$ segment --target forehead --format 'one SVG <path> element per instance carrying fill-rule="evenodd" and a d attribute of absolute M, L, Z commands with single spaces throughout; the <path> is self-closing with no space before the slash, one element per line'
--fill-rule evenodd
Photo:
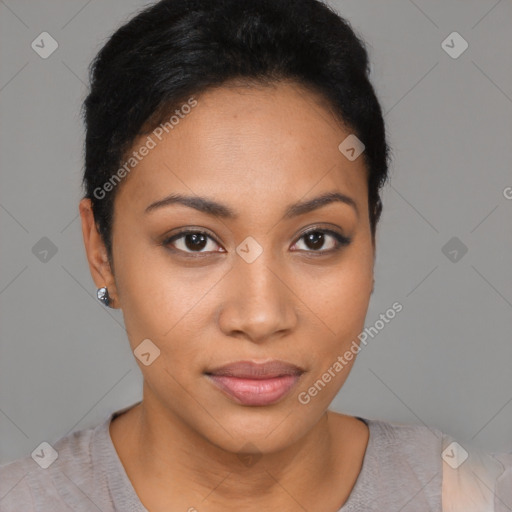
<path fill-rule="evenodd" d="M 280 198 L 288 196 L 296 200 L 316 191 L 337 189 L 364 201 L 366 197 L 366 171 L 362 156 L 351 162 L 339 151 L 338 146 L 350 133 L 331 112 L 322 98 L 294 83 L 280 83 L 269 87 L 222 87 L 211 90 L 195 98 L 198 104 L 187 113 L 175 118 L 173 128 L 162 132 L 159 137 L 149 134 L 155 144 L 136 165 L 120 188 L 116 202 L 129 201 L 131 208 L 142 209 L 150 203 L 169 193 L 177 191 L 188 194 L 207 195 L 223 199 L 235 205 L 240 203 L 267 208 L 274 199 L 281 204 Z M 147 142 L 148 135 L 143 135 L 134 144 L 132 150 L 136 151 Z"/>

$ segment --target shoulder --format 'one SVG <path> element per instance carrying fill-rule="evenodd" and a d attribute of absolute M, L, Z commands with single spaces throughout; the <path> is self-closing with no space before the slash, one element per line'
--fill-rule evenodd
<path fill-rule="evenodd" d="M 421 425 L 404 424 L 371 419 L 368 422 L 373 441 L 374 465 L 393 474 L 390 484 L 397 481 L 397 487 L 421 488 L 431 494 L 429 499 L 440 500 L 443 512 L 510 512 L 512 508 L 512 453 L 493 453 L 480 449 L 472 443 L 458 440 L 439 429 Z"/>
<path fill-rule="evenodd" d="M 72 505 L 83 499 L 84 495 L 93 493 L 98 476 L 94 474 L 93 453 L 95 441 L 100 430 L 106 426 L 104 422 L 97 426 L 74 432 L 61 438 L 52 445 L 45 443 L 39 445 L 32 454 L 0 466 L 0 511 L 5 512 L 12 512 L 21 510 L 28 512 L 47 510 L 62 511 L 73 510 Z"/>
<path fill-rule="evenodd" d="M 503 470 L 498 472 L 496 479 L 495 494 L 494 503 L 495 501 L 495 512 L 506 512 L 512 510 L 512 451 L 505 453 L 496 453 L 490 454 L 502 465 Z"/>
<path fill-rule="evenodd" d="M 504 512 L 512 510 L 512 453 L 499 453 L 487 452 L 477 447 L 470 442 L 457 441 L 445 433 L 443 437 L 443 450 L 442 454 L 443 464 L 443 510 L 450 512 Z"/>
<path fill-rule="evenodd" d="M 0 510 L 8 512 L 20 509 L 30 512 L 36 510 L 34 504 L 31 490 L 26 478 L 29 473 L 34 469 L 33 465 L 34 461 L 28 456 L 0 466 Z"/>
<path fill-rule="evenodd" d="M 373 448 L 379 459 L 387 463 L 392 462 L 399 464 L 406 464 L 410 468 L 424 469 L 428 467 L 435 471 L 441 469 L 441 460 L 440 456 L 443 440 L 443 432 L 436 428 L 420 425 L 386 421 L 377 419 L 367 419 L 370 430 L 370 440 L 373 436 Z"/>
<path fill-rule="evenodd" d="M 428 501 L 440 500 L 441 478 L 441 457 L 443 433 L 439 429 L 428 426 L 386 421 L 377 419 L 369 419 L 370 437 L 373 441 L 371 447 L 373 451 L 375 465 L 383 474 L 390 473 L 389 480 L 391 485 L 399 489 L 403 489 L 404 485 L 422 492 Z"/>
<path fill-rule="evenodd" d="M 406 512 L 441 511 L 441 462 L 440 455 L 442 443 L 442 433 L 437 429 L 424 426 L 357 417 L 357 419 L 366 423 L 369 429 L 369 437 L 361 470 L 351 494 L 345 505 L 340 509 L 346 512 L 388 510 L 399 510 Z"/>

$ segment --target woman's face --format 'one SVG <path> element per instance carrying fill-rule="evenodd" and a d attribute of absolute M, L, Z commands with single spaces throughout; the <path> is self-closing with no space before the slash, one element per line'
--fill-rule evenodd
<path fill-rule="evenodd" d="M 318 422 L 348 375 L 354 360 L 348 361 L 316 394 L 307 392 L 352 345 L 362 331 L 373 284 L 374 248 L 369 224 L 366 175 L 362 156 L 351 162 L 337 148 L 348 135 L 314 95 L 296 84 L 282 83 L 272 88 L 218 88 L 196 98 L 199 103 L 170 130 L 152 138 L 156 144 L 120 184 L 115 203 L 113 233 L 114 286 L 109 287 L 123 313 L 132 351 L 146 339 L 145 352 L 153 353 L 157 346 L 161 354 L 148 366 L 137 360 L 145 380 L 144 402 L 164 418 L 176 422 L 225 450 L 236 452 L 248 442 L 264 453 L 281 449 L 304 436 Z M 276 359 L 302 368 L 301 376 L 276 379 L 252 387 L 241 382 L 231 394 L 218 387 L 234 379 L 213 379 L 207 373 L 226 364 L 242 361 L 264 362 Z M 188 198 L 189 206 L 177 201 L 157 204 L 172 194 Z M 309 202 L 327 194 L 338 194 L 338 199 L 313 205 Z M 146 135 L 135 141 L 134 152 L 147 142 Z M 180 233 L 188 230 L 206 233 L 195 236 Z M 104 275 L 100 287 L 110 279 Z M 282 395 L 284 385 L 292 387 Z"/>

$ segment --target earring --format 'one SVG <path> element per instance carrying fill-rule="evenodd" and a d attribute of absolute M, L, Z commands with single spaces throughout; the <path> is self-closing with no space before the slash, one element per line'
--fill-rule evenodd
<path fill-rule="evenodd" d="M 108 307 L 113 307 L 109 304 L 111 304 L 111 299 L 108 293 L 107 287 L 102 287 L 97 290 L 97 296 L 98 300 Z"/>

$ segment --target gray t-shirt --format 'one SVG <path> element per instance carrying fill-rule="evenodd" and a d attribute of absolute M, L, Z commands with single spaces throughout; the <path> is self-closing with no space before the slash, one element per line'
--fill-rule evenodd
<path fill-rule="evenodd" d="M 488 454 L 458 444 L 440 431 L 422 426 L 392 423 L 375 419 L 358 418 L 368 424 L 370 435 L 361 471 L 348 499 L 338 512 L 424 512 L 510 512 L 512 508 L 512 454 Z M 98 426 L 74 432 L 58 440 L 53 446 L 44 446 L 34 454 L 0 466 L 0 512 L 92 512 L 148 512 L 139 499 L 124 469 L 110 437 L 109 426 L 111 420 L 134 405 L 109 414 Z M 52 459 L 52 455 L 59 455 L 47 468 L 43 469 Z"/>

